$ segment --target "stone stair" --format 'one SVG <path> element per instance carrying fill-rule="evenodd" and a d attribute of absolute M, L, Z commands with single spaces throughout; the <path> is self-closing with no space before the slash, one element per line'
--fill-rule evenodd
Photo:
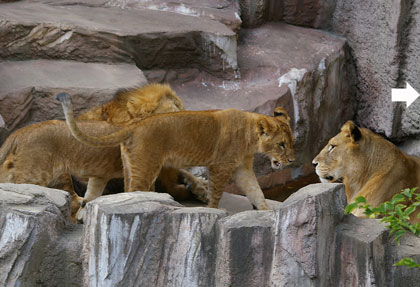
<path fill-rule="evenodd" d="M 0 35 L 5 44 L 0 50 L 0 57 L 17 60 L 23 60 L 37 58 L 73 60 L 85 62 L 115 62 L 134 63 L 141 69 L 149 70 L 159 68 L 198 68 L 219 76 L 233 77 L 237 68 L 236 51 L 236 34 L 221 23 L 204 18 L 157 10 L 135 9 L 121 9 L 117 7 L 90 7 L 86 5 L 50 5 L 43 3 L 16 2 L 9 4 L 2 4 L 0 11 L 0 17 L 2 24 Z"/>

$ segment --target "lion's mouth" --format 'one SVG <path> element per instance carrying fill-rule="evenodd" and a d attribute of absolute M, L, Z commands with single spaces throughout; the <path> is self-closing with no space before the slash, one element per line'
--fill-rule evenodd
<path fill-rule="evenodd" d="M 341 183 L 344 181 L 342 180 L 344 179 L 340 178 L 337 179 L 331 176 L 325 176 L 322 178 L 330 182 L 335 183 Z"/>
<path fill-rule="evenodd" d="M 282 163 L 276 160 L 272 160 L 271 163 L 272 168 L 274 169 L 278 169 L 282 167 Z"/>

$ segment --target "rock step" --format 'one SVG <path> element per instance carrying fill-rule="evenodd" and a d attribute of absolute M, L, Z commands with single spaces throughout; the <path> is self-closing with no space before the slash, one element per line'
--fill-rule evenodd
<path fill-rule="evenodd" d="M 353 118 L 355 101 L 351 88 L 351 67 L 347 64 L 349 57 L 345 39 L 319 30 L 298 27 L 282 23 L 270 23 L 254 29 L 242 29 L 238 47 L 238 60 L 242 79 L 233 81 L 224 81 L 203 73 L 186 75 L 181 78 L 171 78 L 171 73 L 167 73 L 163 79 L 170 82 L 180 97 L 184 100 L 186 108 L 194 110 L 236 108 L 270 115 L 277 105 L 284 106 L 288 111 L 292 120 L 291 124 L 295 134 L 297 162 L 295 170 L 272 173 L 268 161 L 262 161 L 255 170 L 266 178 L 260 178 L 260 183 L 263 188 L 269 188 L 275 185 L 282 184 L 299 176 L 310 173 L 312 169 L 304 166 L 310 166 L 313 158 L 322 148 L 331 137 L 335 135 L 346 120 Z M 160 79 L 145 72 L 146 77 L 151 81 Z"/>
<path fill-rule="evenodd" d="M 118 89 L 145 85 L 147 81 L 142 72 L 133 64 L 82 63 L 73 61 L 56 60 L 33 60 L 29 61 L 10 61 L 0 62 L 0 113 L 4 120 L 6 129 L 11 130 L 28 122 L 36 122 L 53 119 L 63 119 L 63 113 L 59 102 L 55 100 L 55 94 L 64 91 L 72 95 L 78 95 L 74 98 L 74 108 L 77 113 L 88 109 L 93 106 L 100 105 L 110 100 Z"/>
<path fill-rule="evenodd" d="M 229 78 L 234 77 L 237 69 L 236 45 L 236 34 L 231 30 L 221 23 L 204 18 L 163 11 L 144 9 L 122 9 L 115 7 L 100 7 L 88 6 L 89 2 L 79 0 L 79 4 L 69 5 L 65 3 L 50 5 L 44 3 L 20 2 L 1 4 L 0 15 L 0 40 L 7 45 L 0 45 L 0 58 L 17 60 L 40 58 L 74 60 L 84 62 L 116 62 L 135 63 L 139 68 L 148 70 L 160 68 L 197 68 L 218 76 Z"/>

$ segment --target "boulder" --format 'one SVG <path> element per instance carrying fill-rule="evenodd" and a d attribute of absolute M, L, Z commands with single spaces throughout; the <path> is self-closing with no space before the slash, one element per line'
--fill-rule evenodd
<path fill-rule="evenodd" d="M 201 208 L 185 208 L 173 201 L 169 195 L 149 192 L 133 192 L 135 193 L 103 196 L 87 204 L 87 222 L 84 227 L 85 232 L 84 236 L 83 251 L 85 255 L 84 270 L 84 285 L 95 286 L 166 286 L 170 284 L 176 286 L 186 286 L 214 285 L 214 263 L 216 255 L 216 224 L 218 219 L 225 216 L 225 212 L 217 209 Z"/>
<path fill-rule="evenodd" d="M 288 282 L 295 282 L 296 286 L 328 286 L 327 282 L 328 278 L 333 273 L 328 273 L 328 265 L 325 261 L 329 256 L 334 237 L 334 232 L 336 227 L 344 217 L 343 211 L 347 202 L 343 184 L 314 184 L 301 189 L 292 195 L 278 208 L 274 210 L 275 216 L 274 248 L 270 279 L 271 285 L 280 286 L 288 285 Z"/>
<path fill-rule="evenodd" d="M 416 101 L 413 105 L 406 109 L 405 103 L 392 103 L 391 98 L 391 88 L 404 88 L 406 80 L 416 89 L 420 92 L 420 71 L 418 67 L 418 52 L 420 48 L 420 43 L 418 39 L 419 27 L 414 24 L 419 17 L 419 4 L 414 1 L 406 1 L 378 2 L 372 3 L 361 0 L 338 0 L 334 14 L 331 21 L 331 26 L 333 31 L 340 34 L 346 38 L 349 44 L 357 71 L 357 87 L 359 103 L 357 115 L 357 121 L 363 126 L 397 140 L 410 135 L 419 135 L 418 109 L 420 101 Z"/>
<path fill-rule="evenodd" d="M 216 265 L 216 275 L 215 286 L 268 286 L 272 261 L 274 241 L 274 215 L 273 211 L 245 211 L 219 220 L 218 226 L 219 238 Z"/>
<path fill-rule="evenodd" d="M 377 220 L 357 218 L 351 215 L 337 227 L 334 242 L 334 252 L 331 253 L 331 263 L 329 273 L 336 275 L 331 277 L 327 285 L 335 286 L 416 286 L 420 276 L 420 270 L 416 268 L 398 267 L 392 266 L 404 257 L 412 257 L 416 262 L 420 262 L 419 238 L 411 234 L 405 235 L 401 240 L 401 245 L 397 245 L 392 236 L 390 236 L 386 227 Z"/>
<path fill-rule="evenodd" d="M 297 0 L 240 0 L 241 16 L 245 27 L 251 28 L 256 27 L 268 21 L 277 21 L 281 20 L 289 24 L 315 28 L 324 28 L 329 27 L 330 19 L 334 11 L 336 0 L 307 0 L 303 1 Z"/>
<path fill-rule="evenodd" d="M 236 34 L 224 25 L 216 21 L 203 18 L 164 11 L 145 9 L 123 9 L 116 7 L 97 7 L 89 5 L 89 0 L 69 5 L 65 3 L 51 3 L 47 1 L 25 3 L 19 2 L 2 5 L 0 12 L 0 36 L 5 45 L 0 46 L 0 58 L 6 59 L 25 60 L 37 58 L 72 60 L 83 62 L 128 63 L 134 63 L 141 69 L 150 70 L 164 68 L 180 69 L 187 68 L 198 68 L 220 76 L 230 78 L 234 77 L 237 69 L 236 48 Z"/>
<path fill-rule="evenodd" d="M 0 285 L 5 286 L 80 286 L 81 260 L 81 241 L 82 229 L 70 226 L 70 216 L 69 211 L 70 197 L 67 192 L 32 185 L 0 184 Z"/>
<path fill-rule="evenodd" d="M 324 28 L 328 27 L 330 20 L 335 8 L 336 0 L 306 0 L 302 1 L 298 0 L 283 0 L 283 21 L 290 24 L 301 26 L 316 28 Z"/>
<path fill-rule="evenodd" d="M 292 119 L 291 124 L 295 134 L 297 161 L 293 168 L 278 172 L 273 172 L 267 158 L 257 158 L 255 169 L 259 177 L 262 188 L 268 188 L 313 172 L 311 161 L 333 135 L 338 133 L 342 124 L 354 116 L 356 103 L 352 89 L 354 73 L 345 39 L 322 31 L 298 27 L 281 23 L 269 23 L 258 28 L 242 30 L 238 48 L 238 56 L 241 72 L 241 78 L 234 81 L 227 81 L 216 78 L 204 73 L 197 73 L 187 78 L 167 79 L 183 100 L 187 109 L 193 110 L 234 108 L 271 115 L 275 107 L 279 105 L 285 107 Z M 149 73 L 144 73 L 150 81 L 154 80 Z"/>
<path fill-rule="evenodd" d="M 405 17 L 405 24 L 404 29 L 401 33 L 401 45 L 404 52 L 403 59 L 401 64 L 402 68 L 401 77 L 411 85 L 418 92 L 420 92 L 420 26 L 420 4 L 417 0 L 410 2 L 404 2 L 407 14 L 401 17 Z M 420 135 L 420 101 L 418 98 L 413 104 L 402 112 L 401 119 L 400 133 L 404 136 L 415 136 L 418 138 Z"/>
<path fill-rule="evenodd" d="M 58 92 L 66 92 L 74 96 L 73 98 L 75 113 L 79 113 L 88 109 L 105 103 L 112 99 L 118 89 L 134 87 L 145 85 L 147 81 L 141 71 L 135 65 L 127 64 L 81 63 L 80 62 L 57 60 L 33 60 L 29 61 L 10 61 L 0 62 L 0 114 L 4 117 L 5 125 L 9 131 L 28 122 L 36 122 L 53 119 L 64 119 L 60 103 L 54 98 Z"/>

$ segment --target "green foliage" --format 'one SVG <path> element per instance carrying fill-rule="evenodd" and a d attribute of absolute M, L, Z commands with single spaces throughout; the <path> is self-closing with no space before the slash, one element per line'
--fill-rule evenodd
<path fill-rule="evenodd" d="M 348 205 L 345 210 L 345 214 L 349 214 L 358 207 L 364 209 L 364 214 L 369 217 L 376 218 L 381 218 L 381 222 L 387 223 L 386 227 L 390 229 L 390 234 L 394 234 L 394 238 L 399 246 L 401 237 L 408 232 L 410 232 L 420 237 L 420 224 L 412 224 L 410 221 L 410 216 L 420 204 L 420 194 L 415 192 L 418 188 L 404 189 L 401 193 L 397 194 L 389 201 L 383 203 L 378 207 L 372 208 L 367 202 L 365 198 L 361 196 L 356 198 L 354 202 Z M 406 266 L 410 268 L 414 267 L 420 269 L 420 264 L 415 263 L 412 258 L 404 258 L 393 266 Z M 420 213 L 416 216 L 420 219 Z"/>

